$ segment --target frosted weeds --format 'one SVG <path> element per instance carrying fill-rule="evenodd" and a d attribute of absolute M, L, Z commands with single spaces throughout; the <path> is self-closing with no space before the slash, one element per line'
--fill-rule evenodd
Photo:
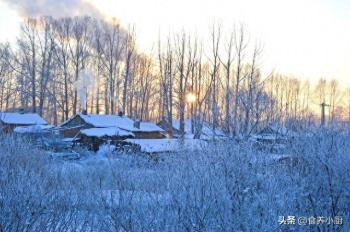
<path fill-rule="evenodd" d="M 70 161 L 50 158 L 47 153 L 33 148 L 27 143 L 12 137 L 2 137 L 0 141 L 0 225 L 4 231 L 140 231 L 146 230 L 159 231 L 277 231 L 285 229 L 292 229 L 296 231 L 305 231 L 306 227 L 291 226 L 284 228 L 278 225 L 278 216 L 286 215 L 305 216 L 330 216 L 335 215 L 344 217 L 344 226 L 316 225 L 309 230 L 334 231 L 348 231 L 350 227 L 348 222 L 349 214 L 348 206 L 350 177 L 349 170 L 350 139 L 348 135 L 331 132 L 317 132 L 313 137 L 299 137 L 286 146 L 283 154 L 270 154 L 257 149 L 249 142 L 236 143 L 219 141 L 208 145 L 204 149 L 190 152 L 185 151 L 160 154 L 153 158 L 140 154 L 131 154 L 116 152 L 113 146 L 105 145 L 96 153 L 82 154 L 82 159 Z"/>

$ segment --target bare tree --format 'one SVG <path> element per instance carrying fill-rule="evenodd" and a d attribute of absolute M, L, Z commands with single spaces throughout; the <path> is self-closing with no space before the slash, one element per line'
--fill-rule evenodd
<path fill-rule="evenodd" d="M 128 87 L 130 80 L 132 77 L 132 67 L 135 49 L 135 36 L 134 29 L 129 28 L 125 43 L 126 43 L 125 48 L 126 49 L 125 54 L 125 71 L 123 83 L 123 87 L 122 104 L 122 112 L 126 112 L 127 97 Z"/>
<path fill-rule="evenodd" d="M 26 75 L 30 80 L 31 94 L 31 104 L 32 112 L 36 113 L 36 97 L 37 93 L 36 88 L 37 82 L 36 84 L 37 78 L 36 76 L 37 72 L 37 47 L 38 31 L 37 29 L 38 25 L 38 21 L 35 19 L 27 19 L 26 23 L 21 25 L 21 32 L 23 35 L 22 39 L 17 40 L 20 48 L 21 53 L 22 51 L 21 58 L 17 59 L 21 61 L 22 75 Z"/>
<path fill-rule="evenodd" d="M 9 103 L 10 95 L 12 99 L 16 99 L 15 98 L 11 85 L 12 81 L 11 73 L 12 75 L 11 66 L 8 64 L 10 63 L 12 59 L 10 49 L 10 45 L 8 44 L 0 44 L 0 110 L 7 110 L 9 106 Z"/>
<path fill-rule="evenodd" d="M 222 26 L 218 25 L 217 26 L 213 25 L 211 33 L 212 57 L 211 62 L 212 66 L 211 75 L 211 88 L 212 100 L 211 105 L 212 119 L 212 123 L 214 134 L 216 129 L 219 125 L 219 115 L 218 94 L 218 85 L 220 77 L 219 76 L 220 61 L 219 54 L 219 48 L 221 37 L 221 27 Z"/>
<path fill-rule="evenodd" d="M 69 100 L 71 85 L 72 83 L 69 72 L 69 66 L 71 58 L 69 51 L 69 41 L 71 36 L 71 32 L 72 22 L 70 18 L 65 18 L 63 19 L 54 21 L 55 38 L 58 45 L 55 50 L 55 55 L 61 71 L 63 78 L 63 96 L 61 101 L 61 105 L 63 108 L 63 112 L 62 116 L 63 120 L 67 120 L 69 116 L 70 109 L 69 104 Z"/>
<path fill-rule="evenodd" d="M 177 64 L 178 76 L 178 100 L 179 128 L 181 136 L 182 137 L 183 137 L 185 133 L 185 126 L 184 122 L 185 116 L 185 97 L 187 84 L 186 65 L 185 61 L 186 51 L 186 34 L 183 32 L 181 36 L 178 38 L 177 51 L 176 56 L 177 54 L 177 61 L 176 59 Z"/>
<path fill-rule="evenodd" d="M 47 96 L 47 86 L 49 81 L 52 76 L 53 64 L 53 59 L 55 44 L 53 36 L 51 18 L 41 18 L 40 25 L 43 29 L 43 38 L 39 37 L 40 54 L 41 60 L 39 80 L 39 114 L 43 117 L 44 104 L 46 100 Z"/>
<path fill-rule="evenodd" d="M 232 67 L 234 59 L 233 52 L 233 46 L 234 34 L 233 30 L 230 34 L 226 47 L 226 60 L 220 58 L 220 60 L 225 70 L 226 77 L 225 104 L 225 128 L 228 134 L 232 133 L 231 132 L 232 119 L 231 118 L 231 100 L 232 96 L 231 83 L 231 77 Z"/>
<path fill-rule="evenodd" d="M 120 61 L 122 56 L 122 52 L 124 47 L 124 40 L 123 35 L 124 31 L 121 29 L 119 24 L 115 20 L 111 25 L 107 24 L 104 24 L 104 31 L 103 35 L 104 39 L 103 56 L 103 64 L 107 79 L 105 83 L 105 109 L 106 113 L 115 114 L 116 110 L 116 100 L 119 96 L 119 83 L 120 65 Z"/>
<path fill-rule="evenodd" d="M 247 90 L 246 99 L 243 104 L 244 104 L 245 111 L 244 124 L 244 130 L 245 134 L 249 134 L 251 131 L 251 113 L 253 109 L 254 100 L 254 96 L 258 90 L 259 80 L 259 74 L 258 65 L 257 63 L 262 51 L 262 47 L 256 43 L 253 51 L 252 60 L 250 64 L 249 66 L 248 64 L 248 72 L 246 80 L 247 80 Z"/>
<path fill-rule="evenodd" d="M 239 28 L 240 29 L 235 28 L 235 46 L 237 65 L 236 63 L 235 88 L 235 93 L 234 110 L 233 121 L 234 125 L 234 129 L 233 134 L 236 136 L 240 134 L 240 128 L 238 116 L 239 102 L 239 93 L 241 81 L 244 79 L 243 72 L 243 64 L 245 55 L 245 51 L 247 47 L 246 34 L 245 29 L 243 24 L 241 24 Z"/>

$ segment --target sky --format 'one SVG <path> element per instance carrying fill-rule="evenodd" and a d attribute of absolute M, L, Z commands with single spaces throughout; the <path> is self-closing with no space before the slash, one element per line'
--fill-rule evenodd
<path fill-rule="evenodd" d="M 263 44 L 264 50 L 260 63 L 265 74 L 275 71 L 314 81 L 320 78 L 337 79 L 342 83 L 350 85 L 350 0 L 344 0 L 206 0 L 64 0 L 60 1 L 50 0 L 0 0 L 0 32 L 0 43 L 7 40 L 14 41 L 18 34 L 20 21 L 27 15 L 36 16 L 44 14 L 51 14 L 57 17 L 73 14 L 81 14 L 90 13 L 107 18 L 116 17 L 125 26 L 131 24 L 135 26 L 139 48 L 146 52 L 154 51 L 159 36 L 164 37 L 171 32 L 178 32 L 184 30 L 203 39 L 204 43 L 210 38 L 210 26 L 214 22 L 221 23 L 224 32 L 233 28 L 234 24 L 243 23 L 248 31 L 251 45 L 256 41 Z"/>

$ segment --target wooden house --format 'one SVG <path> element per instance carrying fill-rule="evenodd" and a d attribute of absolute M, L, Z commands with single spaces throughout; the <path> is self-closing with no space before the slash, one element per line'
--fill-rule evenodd
<path fill-rule="evenodd" d="M 184 122 L 184 137 L 190 139 L 196 138 L 206 140 L 210 140 L 215 139 L 224 138 L 228 137 L 226 135 L 221 128 L 218 127 L 214 129 L 209 126 L 208 123 L 204 122 L 199 123 L 195 124 L 195 122 L 192 127 L 192 120 L 188 119 L 187 118 Z M 167 133 L 168 137 L 172 137 L 176 138 L 180 137 L 180 120 L 174 120 L 172 121 L 172 125 L 164 120 L 160 121 L 157 125 L 164 129 Z"/>
<path fill-rule="evenodd" d="M 125 131 L 133 133 L 136 138 L 153 138 L 164 138 L 165 131 L 161 128 L 153 123 L 147 122 L 134 121 L 126 116 L 112 115 L 81 114 L 77 114 L 77 115 L 58 126 L 58 129 L 63 137 L 70 138 L 76 137 L 82 129 L 97 128 L 108 128 L 115 127 Z"/>
<path fill-rule="evenodd" d="M 82 114 L 76 115 L 70 119 L 61 124 L 57 128 L 62 136 L 66 138 L 73 138 L 79 136 L 81 130 L 85 129 L 94 128 L 102 128 L 117 127 L 122 126 L 128 128 L 132 128 L 134 121 L 129 118 L 125 116 L 111 115 Z"/>
<path fill-rule="evenodd" d="M 95 128 L 85 129 L 81 130 L 80 135 L 80 142 L 86 146 L 90 149 L 94 151 L 97 151 L 100 145 L 105 143 L 118 144 L 122 141 L 129 138 L 133 138 L 136 136 L 131 132 L 130 132 L 120 129 L 116 127 L 110 127 L 108 128 Z"/>
<path fill-rule="evenodd" d="M 277 125 L 278 124 L 269 124 L 261 129 L 258 133 L 252 136 L 252 138 L 259 142 L 261 142 L 267 144 L 285 143 L 287 140 L 292 138 L 297 135 L 296 134 L 285 127 Z"/>
<path fill-rule="evenodd" d="M 118 115 L 105 115 L 83 114 L 79 114 L 60 125 L 57 129 L 62 136 L 66 138 L 79 138 L 82 143 L 94 150 L 98 149 L 98 145 L 108 142 L 117 143 L 128 138 L 157 139 L 164 138 L 165 131 L 153 123 L 147 122 L 134 121 L 126 116 Z"/>
<path fill-rule="evenodd" d="M 41 117 L 38 114 L 34 113 L 13 113 L 4 112 L 0 113 L 0 126 L 2 130 L 3 131 L 7 133 L 12 132 L 13 132 L 16 127 L 40 126 L 48 125 L 48 123 Z"/>
<path fill-rule="evenodd" d="M 121 128 L 126 130 L 135 134 L 135 138 L 144 139 L 161 139 L 166 137 L 165 130 L 153 123 L 149 122 L 145 122 L 135 121 L 134 124 L 133 128 L 130 130 L 126 128 L 121 127 Z"/>

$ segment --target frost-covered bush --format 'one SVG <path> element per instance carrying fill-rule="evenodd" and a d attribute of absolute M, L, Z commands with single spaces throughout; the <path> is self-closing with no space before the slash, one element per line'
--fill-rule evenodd
<path fill-rule="evenodd" d="M 293 231 L 349 231 L 349 194 L 350 136 L 334 131 L 317 131 L 311 136 L 298 137 L 289 144 L 284 154 L 268 154 L 257 150 L 248 142 L 221 141 L 213 143 L 194 152 L 184 150 L 177 153 L 161 154 L 155 159 L 146 155 L 121 153 L 108 146 L 103 147 L 97 154 L 90 154 L 79 160 L 64 160 L 54 159 L 45 151 L 34 149 L 28 142 L 2 135 L 0 142 L 0 230 L 9 231 Z M 309 226 L 287 225 L 278 225 L 279 216 L 343 216 L 344 225 L 315 225 Z"/>

